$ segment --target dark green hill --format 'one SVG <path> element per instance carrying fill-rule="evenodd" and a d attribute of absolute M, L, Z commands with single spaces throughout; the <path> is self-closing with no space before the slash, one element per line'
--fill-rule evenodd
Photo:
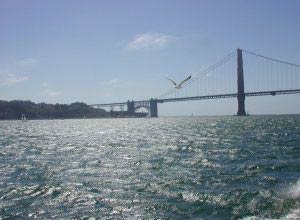
<path fill-rule="evenodd" d="M 52 104 L 40 103 L 36 104 L 30 101 L 21 101 L 17 100 L 13 101 L 0 101 L 0 120 L 9 119 L 20 119 L 23 113 L 29 119 L 57 119 L 80 118 L 84 117 L 89 118 L 94 118 L 109 117 L 110 113 L 102 109 L 96 109 L 91 107 L 84 103 L 76 102 L 69 105 L 65 104 Z"/>

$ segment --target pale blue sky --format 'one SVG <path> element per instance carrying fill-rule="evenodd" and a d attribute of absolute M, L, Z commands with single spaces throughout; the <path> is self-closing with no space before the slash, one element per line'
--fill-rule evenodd
<path fill-rule="evenodd" d="M 24 99 L 36 102 L 65 103 L 80 101 L 90 104 L 125 101 L 129 99 L 146 99 L 157 96 L 169 89 L 172 85 L 162 77 L 168 76 L 178 80 L 183 79 L 188 73 L 197 74 L 238 47 L 294 63 L 300 63 L 300 29 L 298 28 L 300 19 L 300 0 L 255 0 L 249 1 L 217 0 L 196 1 L 186 0 L 160 0 L 96 1 L 46 0 L 42 1 L 1 0 L 0 8 L 0 99 L 5 100 Z M 236 99 L 218 100 L 159 105 L 160 115 L 219 114 L 236 114 Z M 246 100 L 246 108 L 252 113 L 300 113 L 300 95 L 251 98 Z"/>

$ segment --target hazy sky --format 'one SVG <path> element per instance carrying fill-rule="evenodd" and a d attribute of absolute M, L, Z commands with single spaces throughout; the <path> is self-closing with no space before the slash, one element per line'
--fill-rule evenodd
<path fill-rule="evenodd" d="M 253 0 L 249 1 L 219 0 L 194 0 L 127 0 L 122 1 L 106 0 L 85 0 L 42 0 L 0 0 L 0 100 L 19 99 L 51 103 L 68 103 L 80 101 L 90 104 L 145 99 L 158 96 L 172 86 L 163 76 L 171 77 L 177 80 L 183 79 L 189 73 L 195 75 L 214 63 L 238 47 L 294 63 L 300 63 L 300 31 L 299 27 L 300 15 L 300 0 Z M 237 99 L 226 99 L 159 105 L 159 115 L 217 114 L 236 114 Z M 300 113 L 300 94 L 288 96 L 250 98 L 246 100 L 246 109 L 252 113 Z"/>

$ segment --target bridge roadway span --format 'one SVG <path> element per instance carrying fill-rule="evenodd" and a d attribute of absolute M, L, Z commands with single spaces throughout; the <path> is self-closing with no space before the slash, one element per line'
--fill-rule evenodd
<path fill-rule="evenodd" d="M 149 111 L 151 116 L 157 117 L 157 103 L 175 102 L 182 101 L 203 100 L 210 99 L 231 98 L 238 97 L 238 93 L 233 93 L 231 94 L 223 94 L 215 95 L 197 96 L 188 97 L 176 98 L 154 99 L 147 100 L 131 101 L 114 103 L 98 104 L 93 104 L 89 106 L 93 107 L 97 107 L 99 108 L 104 107 L 119 106 L 123 106 L 127 105 L 127 108 L 131 103 L 133 106 L 132 112 L 141 107 L 146 107 Z M 276 95 L 291 94 L 295 94 L 300 93 L 300 89 L 296 89 L 292 90 L 280 90 L 272 91 L 250 92 L 244 92 L 245 96 L 266 96 L 270 95 L 274 96 Z M 154 110 L 153 108 L 150 106 L 154 104 Z M 153 109 L 154 111 L 154 115 L 153 113 Z"/>
<path fill-rule="evenodd" d="M 216 95 L 198 96 L 191 97 L 175 98 L 161 99 L 157 99 L 157 101 L 158 103 L 171 102 L 183 101 L 198 100 L 212 99 L 229 98 L 233 98 L 238 96 L 237 92 L 232 94 L 226 94 Z M 253 92 L 245 92 L 245 96 L 264 96 L 271 95 L 273 96 L 283 94 L 293 94 L 300 93 L 300 89 L 296 89 L 298 90 L 283 90 L 271 91 Z"/>
<path fill-rule="evenodd" d="M 286 90 L 263 91 L 253 92 L 244 92 L 244 83 L 243 62 L 243 58 L 242 54 L 243 50 L 237 48 L 237 93 L 227 94 L 210 95 L 200 96 L 195 96 L 176 98 L 167 98 L 155 99 L 151 98 L 150 100 L 133 101 L 122 102 L 118 103 L 96 104 L 89 106 L 98 107 L 105 107 L 122 106 L 127 105 L 127 114 L 131 116 L 135 116 L 135 111 L 140 108 L 144 108 L 148 109 L 150 117 L 158 117 L 158 112 L 157 105 L 158 103 L 173 102 L 183 101 L 200 100 L 210 99 L 231 98 L 236 97 L 238 102 L 238 107 L 237 116 L 246 116 L 245 105 L 245 96 L 261 96 L 287 94 L 293 94 L 300 93 L 300 89 Z M 257 55 L 258 56 L 273 60 L 274 61 L 298 67 L 300 66 L 276 60 L 269 58 L 263 56 Z"/>

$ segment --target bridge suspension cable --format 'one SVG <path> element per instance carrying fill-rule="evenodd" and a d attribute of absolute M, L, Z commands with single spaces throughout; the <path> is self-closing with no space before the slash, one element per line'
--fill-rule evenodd
<path fill-rule="evenodd" d="M 295 64 L 272 58 L 251 52 L 243 50 L 244 74 L 245 88 L 245 92 L 260 92 L 267 91 L 288 90 L 299 89 L 300 85 L 300 72 L 299 65 Z"/>
<path fill-rule="evenodd" d="M 222 59 L 220 60 L 216 63 L 212 65 L 203 71 L 199 73 L 195 76 L 189 81 L 181 87 L 183 88 L 197 80 L 205 76 L 209 73 L 229 60 L 234 56 L 236 55 L 235 52 L 236 51 L 233 51 L 230 53 Z M 170 90 L 157 97 L 159 99 L 163 98 L 177 91 L 179 89 L 174 88 Z"/>
<path fill-rule="evenodd" d="M 244 70 L 245 92 L 256 92 L 271 91 L 284 90 L 299 89 L 299 84 L 300 75 L 299 69 L 300 65 L 276 59 L 255 53 L 242 49 L 243 53 Z M 172 88 L 159 96 L 156 99 L 171 98 L 180 98 L 190 96 L 199 96 L 236 93 L 237 89 L 236 80 L 236 61 L 230 63 L 229 60 L 236 55 L 236 51 L 233 51 L 225 57 L 213 65 L 209 67 L 195 76 L 189 81 L 184 84 L 181 89 Z"/>
<path fill-rule="evenodd" d="M 245 115 L 245 110 L 244 100 L 246 96 L 263 96 L 270 95 L 274 96 L 280 94 L 293 94 L 300 93 L 300 65 L 287 62 L 258 54 L 244 50 L 238 49 L 236 54 L 235 50 L 213 65 L 196 75 L 189 81 L 184 84 L 181 89 L 177 89 L 173 88 L 154 99 L 117 103 L 96 104 L 90 106 L 103 107 L 111 107 L 113 111 L 114 106 L 127 106 L 127 111 L 132 115 L 137 108 L 144 107 L 149 108 L 150 116 L 157 117 L 157 103 L 197 100 L 227 98 L 238 97 L 238 115 Z"/>
<path fill-rule="evenodd" d="M 280 63 L 296 67 L 300 67 L 300 65 L 291 63 L 276 59 L 262 55 L 255 53 L 242 49 L 242 51 L 248 53 L 248 54 L 252 54 L 252 55 L 260 57 L 266 59 L 274 61 Z"/>

